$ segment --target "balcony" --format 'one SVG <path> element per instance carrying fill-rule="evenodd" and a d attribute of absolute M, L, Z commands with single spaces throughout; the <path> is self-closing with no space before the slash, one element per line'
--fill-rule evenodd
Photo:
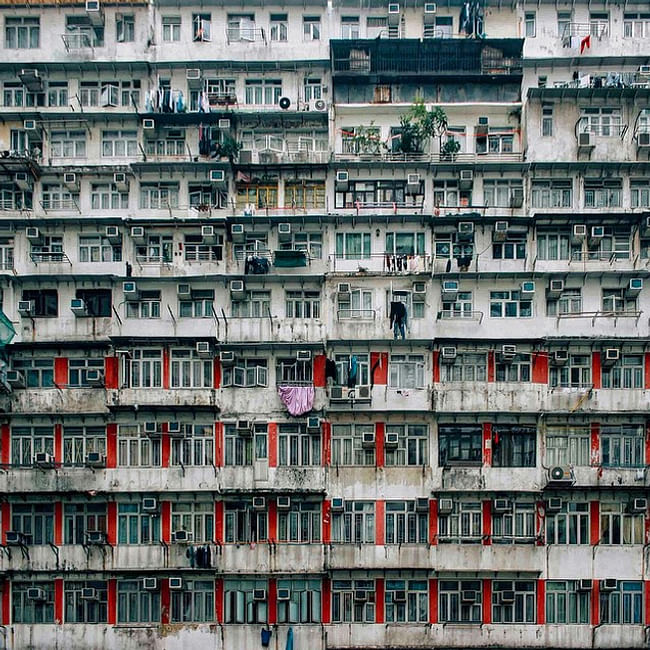
<path fill-rule="evenodd" d="M 342 153 L 334 153 L 334 162 L 365 163 L 415 163 L 438 164 L 454 164 L 458 165 L 469 164 L 476 164 L 521 163 L 525 159 L 522 152 L 487 153 L 483 154 L 470 152 L 453 154 L 445 154 L 436 152 L 428 153 L 419 152 L 411 153 L 377 151 L 359 152 L 350 151 Z M 351 147 L 346 147 L 344 142 L 344 148 L 350 149 Z"/>
<path fill-rule="evenodd" d="M 249 27 L 230 27 L 225 29 L 226 41 L 228 45 L 235 43 L 261 43 L 266 44 L 267 42 L 266 32 L 263 28 Z"/>
<path fill-rule="evenodd" d="M 349 258 L 345 256 L 335 255 L 328 256 L 328 263 L 329 271 L 333 273 L 372 273 L 384 275 L 409 275 L 432 272 L 432 255 L 427 255 L 376 253 L 371 254 L 360 258 Z"/>

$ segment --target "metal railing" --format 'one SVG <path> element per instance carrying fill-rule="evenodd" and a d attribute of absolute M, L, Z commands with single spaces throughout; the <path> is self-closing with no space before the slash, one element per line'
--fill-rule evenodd
<path fill-rule="evenodd" d="M 337 320 L 375 320 L 376 316 L 376 311 L 373 309 L 339 309 L 337 312 Z"/>
<path fill-rule="evenodd" d="M 43 263 L 61 263 L 65 262 L 73 265 L 67 255 L 63 252 L 56 252 L 46 251 L 44 252 L 31 252 L 30 257 L 34 264 Z"/>
<path fill-rule="evenodd" d="M 587 311 L 563 313 L 557 315 L 557 319 L 582 318 L 591 318 L 593 326 L 597 318 L 612 318 L 616 319 L 621 318 L 633 318 L 638 320 L 643 312 L 635 310 L 623 310 L 619 311 L 611 310 L 599 310 L 597 311 Z"/>
<path fill-rule="evenodd" d="M 40 201 L 41 207 L 45 212 L 50 211 L 76 210 L 77 212 L 81 212 L 79 207 L 75 199 L 61 199 L 59 200 L 44 200 Z"/>
<path fill-rule="evenodd" d="M 93 49 L 96 44 L 94 39 L 90 34 L 81 32 L 82 33 L 67 33 L 61 35 L 66 51 L 70 52 L 70 51 L 86 49 Z"/>
<path fill-rule="evenodd" d="M 482 153 L 467 152 L 452 154 L 446 154 L 437 152 L 431 153 L 416 152 L 412 153 L 390 152 L 378 152 L 358 152 L 334 153 L 331 158 L 336 162 L 354 162 L 358 161 L 369 162 L 396 162 L 457 163 L 462 164 L 466 163 L 489 162 L 495 163 L 502 162 L 523 162 L 523 153 L 517 152 L 494 153 L 492 152 Z"/>
<path fill-rule="evenodd" d="M 375 268 L 368 268 L 367 272 L 379 272 L 390 275 L 404 275 L 413 274 L 431 271 L 433 258 L 430 254 L 402 254 L 380 253 L 372 253 L 363 257 L 348 257 L 344 255 L 330 255 L 328 258 L 330 268 L 334 271 L 337 271 L 337 264 L 347 266 L 357 264 L 361 267 L 365 265 L 370 265 Z M 372 261 L 382 259 L 382 265 L 380 270 Z"/>
<path fill-rule="evenodd" d="M 567 46 L 570 45 L 570 39 L 573 37 L 583 38 L 587 36 L 592 36 L 599 39 L 609 36 L 609 23 L 605 21 L 592 21 L 587 23 L 581 22 L 570 22 L 565 25 L 562 34 L 563 43 Z"/>
<path fill-rule="evenodd" d="M 462 321 L 473 320 L 478 321 L 479 325 L 482 321 L 484 315 L 482 311 L 459 311 L 459 312 L 452 310 L 440 310 L 437 315 L 437 320 L 457 320 Z"/>
<path fill-rule="evenodd" d="M 569 260 L 569 265 L 572 262 L 599 262 L 604 261 L 612 264 L 618 260 L 625 261 L 629 261 L 630 259 L 629 253 L 624 257 L 620 256 L 624 254 L 610 251 L 574 251 Z"/>
<path fill-rule="evenodd" d="M 260 42 L 267 43 L 266 33 L 263 28 L 256 28 L 252 27 L 242 28 L 236 27 L 238 28 L 226 28 L 226 39 L 228 44 L 241 42 L 246 43 Z"/>

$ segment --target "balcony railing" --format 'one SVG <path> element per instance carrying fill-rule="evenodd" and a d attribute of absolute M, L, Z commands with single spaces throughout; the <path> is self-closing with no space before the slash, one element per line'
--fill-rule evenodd
<path fill-rule="evenodd" d="M 67 255 L 62 251 L 58 252 L 46 251 L 40 252 L 31 252 L 30 255 L 31 260 L 36 264 L 43 263 L 67 263 L 71 265 L 71 262 Z"/>
<path fill-rule="evenodd" d="M 75 199 L 68 199 L 43 200 L 40 202 L 42 208 L 45 212 L 50 211 L 55 211 L 74 210 L 80 213 L 80 209 Z"/>
<path fill-rule="evenodd" d="M 609 23 L 606 21 L 592 21 L 587 23 L 581 22 L 570 22 L 565 25 L 562 34 L 563 44 L 566 48 L 572 45 L 571 38 L 583 38 L 587 36 L 591 36 L 599 39 L 609 36 Z"/>
<path fill-rule="evenodd" d="M 244 28 L 235 27 L 235 28 L 226 28 L 226 39 L 228 44 L 242 42 L 240 43 L 267 42 L 266 33 L 263 28 L 256 28 L 252 27 Z"/>
<path fill-rule="evenodd" d="M 437 320 L 451 320 L 466 321 L 471 320 L 478 321 L 479 325 L 482 321 L 484 315 L 482 311 L 464 311 L 442 310 L 437 313 Z"/>
<path fill-rule="evenodd" d="M 339 309 L 337 312 L 337 320 L 375 320 L 376 316 L 376 311 L 373 309 Z"/>
<path fill-rule="evenodd" d="M 597 318 L 612 318 L 616 319 L 621 318 L 635 318 L 637 321 L 643 312 L 635 310 L 623 310 L 619 311 L 609 310 L 599 310 L 597 311 L 587 311 L 563 313 L 557 315 L 557 319 L 582 318 L 592 318 L 592 326 L 593 326 Z"/>
<path fill-rule="evenodd" d="M 337 210 L 353 210 L 358 214 L 363 211 L 368 210 L 380 210 L 389 211 L 395 214 L 397 214 L 399 210 L 407 210 L 412 212 L 421 213 L 423 212 L 424 202 L 413 203 L 399 202 L 373 202 L 375 201 L 367 202 L 356 201 L 347 203 L 344 207 L 336 207 Z"/>
<path fill-rule="evenodd" d="M 361 152 L 357 153 L 350 152 L 346 153 L 336 153 L 332 155 L 335 162 L 398 162 L 453 163 L 457 164 L 523 162 L 523 153 L 519 152 L 495 153 L 486 153 L 482 154 L 470 152 L 453 154 L 433 153 L 372 152 Z"/>
<path fill-rule="evenodd" d="M 96 44 L 95 40 L 91 34 L 85 33 L 67 33 L 61 35 L 66 51 L 88 50 L 92 50 Z"/>

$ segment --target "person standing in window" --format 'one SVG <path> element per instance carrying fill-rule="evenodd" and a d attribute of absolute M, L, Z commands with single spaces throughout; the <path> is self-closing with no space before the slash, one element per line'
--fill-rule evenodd
<path fill-rule="evenodd" d="M 403 340 L 405 338 L 405 334 L 407 323 L 407 313 L 406 306 L 401 302 L 391 302 L 390 313 L 390 323 L 394 333 L 394 339 L 397 340 L 400 334 Z"/>

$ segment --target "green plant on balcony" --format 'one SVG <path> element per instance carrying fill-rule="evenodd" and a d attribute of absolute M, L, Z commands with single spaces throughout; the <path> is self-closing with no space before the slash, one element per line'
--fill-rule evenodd
<path fill-rule="evenodd" d="M 227 158 L 232 163 L 239 154 L 242 147 L 241 143 L 237 142 L 231 135 L 225 135 L 223 140 L 216 145 L 216 155 L 221 158 Z"/>
<path fill-rule="evenodd" d="M 440 151 L 441 155 L 441 159 L 447 161 L 454 161 L 456 156 L 460 150 L 461 146 L 459 141 L 458 141 L 453 138 L 449 138 L 448 140 L 443 143 Z"/>
<path fill-rule="evenodd" d="M 377 155 L 386 150 L 386 144 L 380 140 L 379 130 L 372 121 L 369 126 L 361 126 L 355 127 L 353 134 L 348 134 L 346 140 L 347 140 L 349 149 L 358 155 Z"/>
<path fill-rule="evenodd" d="M 422 99 L 418 99 L 405 115 L 400 116 L 400 135 L 399 150 L 404 153 L 422 153 L 424 144 L 435 137 L 441 140 L 447 130 L 448 120 L 445 111 L 438 106 L 428 110 Z"/>

